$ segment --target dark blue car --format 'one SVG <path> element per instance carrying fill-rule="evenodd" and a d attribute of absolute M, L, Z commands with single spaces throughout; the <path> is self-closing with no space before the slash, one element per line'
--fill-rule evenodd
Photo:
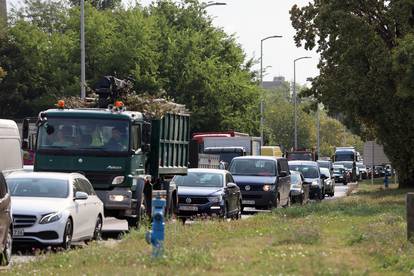
<path fill-rule="evenodd" d="M 240 188 L 242 195 L 242 207 L 254 207 L 260 209 L 267 209 L 276 208 L 280 206 L 286 206 L 290 205 L 290 187 L 291 183 L 288 162 L 286 158 L 279 158 L 264 156 L 246 156 L 242 157 L 235 157 L 232 161 L 229 169 L 234 178 L 236 183 Z"/>
<path fill-rule="evenodd" d="M 205 169 L 189 169 L 187 176 L 175 176 L 172 181 L 177 185 L 178 205 L 178 216 L 184 223 L 187 218 L 194 218 L 201 215 L 216 215 L 223 218 L 230 218 L 239 219 L 241 215 L 241 196 L 239 187 L 234 182 L 232 175 L 227 170 Z"/>

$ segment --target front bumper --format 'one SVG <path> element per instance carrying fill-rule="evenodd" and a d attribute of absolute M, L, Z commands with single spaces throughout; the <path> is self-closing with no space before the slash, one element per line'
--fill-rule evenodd
<path fill-rule="evenodd" d="M 188 218 L 196 217 L 205 215 L 210 216 L 216 215 L 219 216 L 223 214 L 224 210 L 224 206 L 218 203 L 214 203 L 208 202 L 210 203 L 202 204 L 187 204 L 179 203 L 178 206 L 177 216 L 179 217 Z"/>
<path fill-rule="evenodd" d="M 59 220 L 51 223 L 45 224 L 40 224 L 37 222 L 33 225 L 29 227 L 18 227 L 13 229 L 13 243 L 23 243 L 27 244 L 34 243 L 46 245 L 57 245 L 63 243 L 63 239 L 65 227 L 67 219 L 66 217 L 63 217 Z"/>
<path fill-rule="evenodd" d="M 311 199 L 318 199 L 319 197 L 320 192 L 321 194 L 321 187 L 319 186 L 315 186 L 311 185 L 310 187 L 309 196 Z"/>
<path fill-rule="evenodd" d="M 245 207 L 261 207 L 261 208 L 265 207 L 267 208 L 271 206 L 275 206 L 276 199 L 277 193 L 276 195 L 276 191 L 242 191 L 242 206 Z"/>
<path fill-rule="evenodd" d="M 96 190 L 97 195 L 103 203 L 104 205 L 105 210 L 130 210 L 132 207 L 132 191 L 128 188 L 116 188 L 110 191 L 106 190 Z"/>
<path fill-rule="evenodd" d="M 300 189 L 291 189 L 290 191 L 290 195 L 294 197 L 298 197 L 303 195 L 304 191 Z"/>

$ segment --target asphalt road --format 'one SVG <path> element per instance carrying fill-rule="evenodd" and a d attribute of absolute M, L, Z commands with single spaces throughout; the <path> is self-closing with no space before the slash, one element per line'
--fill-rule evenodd
<path fill-rule="evenodd" d="M 105 218 L 103 228 L 103 233 L 102 233 L 104 240 L 101 242 L 109 246 L 111 246 L 118 241 L 122 236 L 122 235 L 128 231 L 128 225 L 126 220 L 120 220 L 113 218 Z M 15 264 L 27 262 L 35 260 L 38 258 L 36 255 L 38 251 L 31 249 L 25 249 L 22 251 L 18 250 L 14 250 L 14 254 L 12 258 L 12 265 Z M 335 186 L 335 197 L 326 197 L 325 200 L 332 200 L 340 198 L 345 197 L 348 189 L 348 187 L 341 184 Z M 245 208 L 246 213 L 242 214 L 242 219 L 247 219 L 257 213 L 270 212 L 265 210 L 256 210 L 253 208 Z M 83 242 L 75 245 L 77 247 L 81 247 L 85 246 Z M 193 222 L 189 221 L 185 224 L 191 224 L 195 222 Z M 42 250 L 50 251 L 51 249 L 46 248 Z M 315 202 L 311 200 L 310 204 L 314 204 Z M 0 267 L 0 271 L 2 270 Z"/>

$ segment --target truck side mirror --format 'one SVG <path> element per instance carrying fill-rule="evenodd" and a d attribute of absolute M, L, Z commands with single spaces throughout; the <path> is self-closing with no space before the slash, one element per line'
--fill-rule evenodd
<path fill-rule="evenodd" d="M 29 148 L 29 140 L 28 142 L 29 136 L 29 120 L 30 119 L 26 118 L 23 120 L 22 131 L 22 149 L 24 150 L 28 150 Z"/>

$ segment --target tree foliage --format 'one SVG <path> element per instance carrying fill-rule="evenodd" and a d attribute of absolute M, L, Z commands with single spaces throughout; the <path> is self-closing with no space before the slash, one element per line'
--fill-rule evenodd
<path fill-rule="evenodd" d="M 135 80 L 134 89 L 139 92 L 155 95 L 162 91 L 177 103 L 185 104 L 192 114 L 192 130 L 227 130 L 232 129 L 257 135 L 258 121 L 259 91 L 251 67 L 252 61 L 246 61 L 245 55 L 233 37 L 214 27 L 210 19 L 197 1 L 186 1 L 182 3 L 174 3 L 170 1 L 157 1 L 146 9 L 138 5 L 130 8 L 102 9 L 86 0 L 85 15 L 86 57 L 86 72 L 87 84 L 91 87 L 104 75 L 113 75 L 123 78 L 129 76 Z M 79 6 L 60 1 L 27 0 L 25 7 L 13 15 L 6 37 L 0 39 L 0 63 L 8 73 L 0 87 L 1 117 L 20 117 L 36 115 L 38 111 L 52 105 L 56 97 L 79 95 L 80 55 L 79 36 Z"/>
<path fill-rule="evenodd" d="M 267 144 L 272 145 L 280 144 L 286 149 L 293 149 L 294 133 L 294 106 L 291 99 L 286 97 L 289 93 L 289 85 L 287 84 L 276 89 L 265 91 L 265 140 Z M 328 116 L 323 108 L 320 112 L 320 155 L 330 157 L 334 154 L 335 147 L 344 146 L 354 146 L 361 152 L 363 148 L 363 143 L 359 137 L 350 133 L 341 122 Z M 309 107 L 314 103 L 309 99 L 303 98 L 298 106 L 298 148 L 316 149 L 317 139 L 317 114 Z"/>
<path fill-rule="evenodd" d="M 362 1 L 358 0 L 316 0 L 301 8 L 295 5 L 291 10 L 291 20 L 296 32 L 295 40 L 298 47 L 304 44 L 306 49 L 317 49 L 322 56 L 319 64 L 321 75 L 314 80 L 312 89 L 308 91 L 308 95 L 312 95 L 325 104 L 331 114 L 338 115 L 349 127 L 366 138 L 377 138 L 384 146 L 384 150 L 397 170 L 401 187 L 414 185 L 414 101 L 414 80 L 413 76 L 414 62 L 414 38 L 413 34 L 414 20 L 413 12 L 414 8 L 414 1 L 398 0 L 391 1 L 379 0 Z"/>

